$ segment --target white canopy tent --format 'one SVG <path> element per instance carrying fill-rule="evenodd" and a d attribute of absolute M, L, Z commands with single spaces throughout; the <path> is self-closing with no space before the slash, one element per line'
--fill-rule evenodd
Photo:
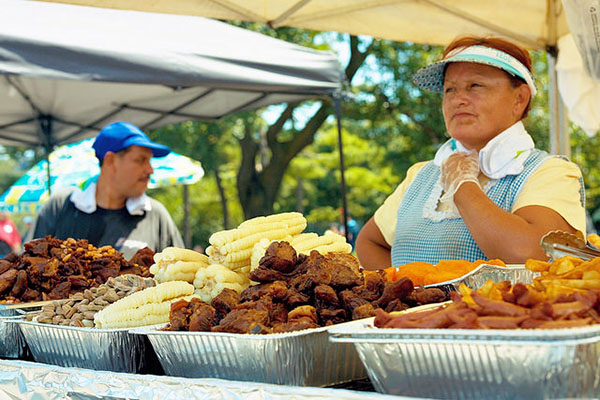
<path fill-rule="evenodd" d="M 93 136 L 105 125 L 116 120 L 126 120 L 146 129 L 188 120 L 214 120 L 234 112 L 262 107 L 267 105 L 333 94 L 341 87 L 341 70 L 335 54 L 317 51 L 206 18 L 96 8 L 18 0 L 3 0 L 0 11 L 0 144 L 43 145 L 49 148 Z"/>
<path fill-rule="evenodd" d="M 207 16 L 222 19 L 259 21 L 274 27 L 289 26 L 319 30 L 346 32 L 356 35 L 365 34 L 378 38 L 441 45 L 446 45 L 457 36 L 465 34 L 498 35 L 510 38 L 530 49 L 545 50 L 549 53 L 551 125 L 551 152 L 570 155 L 566 112 L 559 95 L 555 68 L 558 39 L 570 32 L 560 0 L 339 0 L 154 0 L 150 2 L 143 0 L 57 0 L 64 3 L 93 5 L 100 7 L 130 9 L 179 14 Z"/>
<path fill-rule="evenodd" d="M 169 15 L 17 0 L 2 0 L 0 7 L 0 145 L 44 146 L 47 156 L 55 146 L 73 142 L 94 136 L 107 124 L 121 119 L 147 129 L 188 120 L 215 120 L 234 112 L 262 107 L 267 105 L 333 95 L 340 92 L 342 75 L 335 53 L 317 51 L 202 17 Z"/>

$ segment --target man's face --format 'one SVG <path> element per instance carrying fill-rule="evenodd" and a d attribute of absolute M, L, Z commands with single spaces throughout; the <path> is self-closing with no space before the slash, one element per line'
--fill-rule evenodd
<path fill-rule="evenodd" d="M 150 163 L 152 156 L 152 152 L 149 148 L 133 145 L 127 151 L 122 154 L 118 154 L 115 158 L 115 185 L 118 191 L 126 198 L 133 198 L 141 196 L 146 191 L 153 169 Z"/>
<path fill-rule="evenodd" d="M 524 108 L 523 99 L 520 89 L 512 87 L 509 79 L 506 73 L 499 69 L 491 66 L 465 62 L 458 62 L 449 64 L 446 70 L 444 84 L 443 113 L 448 133 L 469 148 L 479 150 L 486 145 L 488 141 L 518 121 Z"/>

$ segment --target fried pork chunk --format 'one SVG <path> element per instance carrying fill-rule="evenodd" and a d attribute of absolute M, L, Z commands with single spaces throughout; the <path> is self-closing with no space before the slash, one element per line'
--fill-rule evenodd
<path fill-rule="evenodd" d="M 233 291 L 225 290 L 214 299 L 212 305 L 216 312 L 211 331 L 255 334 L 287 332 L 313 328 L 374 316 L 378 307 L 388 311 L 401 310 L 425 301 L 439 300 L 444 293 L 436 289 L 421 289 L 413 293 L 413 283 L 407 278 L 393 282 L 388 282 L 384 271 L 360 271 L 357 259 L 351 255 L 331 253 L 323 255 L 314 250 L 308 255 L 296 255 L 295 250 L 286 242 L 274 242 L 268 248 L 258 267 L 250 273 L 250 279 L 259 283 L 244 290 L 239 296 Z M 176 328 L 179 323 L 171 321 Z"/>
<path fill-rule="evenodd" d="M 240 303 L 240 294 L 236 291 L 228 288 L 224 288 L 222 292 L 216 296 L 211 302 L 211 306 L 215 309 L 217 321 L 219 321 Z"/>
<path fill-rule="evenodd" d="M 0 299 L 12 302 L 57 299 L 67 298 L 73 294 L 106 282 L 110 278 L 126 273 L 134 273 L 149 277 L 148 267 L 152 262 L 153 251 L 149 249 L 142 249 L 132 258 L 132 262 L 128 262 L 124 259 L 122 254 L 110 246 L 96 248 L 83 239 L 77 240 L 70 238 L 63 241 L 47 235 L 45 238 L 33 240 L 25 244 L 25 250 L 22 255 L 11 254 L 0 261 Z M 13 272 L 7 273 L 12 270 L 19 271 L 17 275 Z"/>
<path fill-rule="evenodd" d="M 235 309 L 225 316 L 218 325 L 212 328 L 212 331 L 217 332 L 246 333 L 251 333 L 255 334 L 262 333 L 267 333 L 272 330 L 268 328 L 269 320 L 269 314 L 267 310 L 249 309 Z"/>
<path fill-rule="evenodd" d="M 297 261 L 297 254 L 293 247 L 288 242 L 283 241 L 279 242 L 274 242 L 270 244 L 265 253 L 265 255 L 258 263 L 266 268 L 284 273 L 289 273 L 295 268 Z"/>
<path fill-rule="evenodd" d="M 171 308 L 169 318 L 169 325 L 168 330 L 175 331 L 211 331 L 215 317 L 215 309 L 211 306 L 203 302 L 197 298 L 192 298 L 189 302 L 185 300 L 180 300 L 171 304 Z"/>

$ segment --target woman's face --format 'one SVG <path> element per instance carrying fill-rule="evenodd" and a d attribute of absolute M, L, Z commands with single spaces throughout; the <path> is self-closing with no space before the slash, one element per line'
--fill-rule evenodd
<path fill-rule="evenodd" d="M 456 62 L 449 65 L 446 70 L 444 82 L 443 113 L 447 130 L 452 138 L 458 139 L 466 148 L 479 150 L 485 146 L 488 141 L 521 119 L 522 114 L 529 100 L 529 90 L 526 84 L 514 88 L 505 72 L 497 68 L 482 64 L 463 62 Z"/>

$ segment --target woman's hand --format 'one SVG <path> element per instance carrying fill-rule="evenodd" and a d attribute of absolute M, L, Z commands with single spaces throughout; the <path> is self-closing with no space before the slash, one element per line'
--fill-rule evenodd
<path fill-rule="evenodd" d="M 464 183 L 469 182 L 474 182 L 479 186 L 478 176 L 480 172 L 477 152 L 466 153 L 462 152 L 458 152 L 449 156 L 441 165 L 441 184 L 444 191 L 441 201 L 452 200 L 459 187 Z"/>

